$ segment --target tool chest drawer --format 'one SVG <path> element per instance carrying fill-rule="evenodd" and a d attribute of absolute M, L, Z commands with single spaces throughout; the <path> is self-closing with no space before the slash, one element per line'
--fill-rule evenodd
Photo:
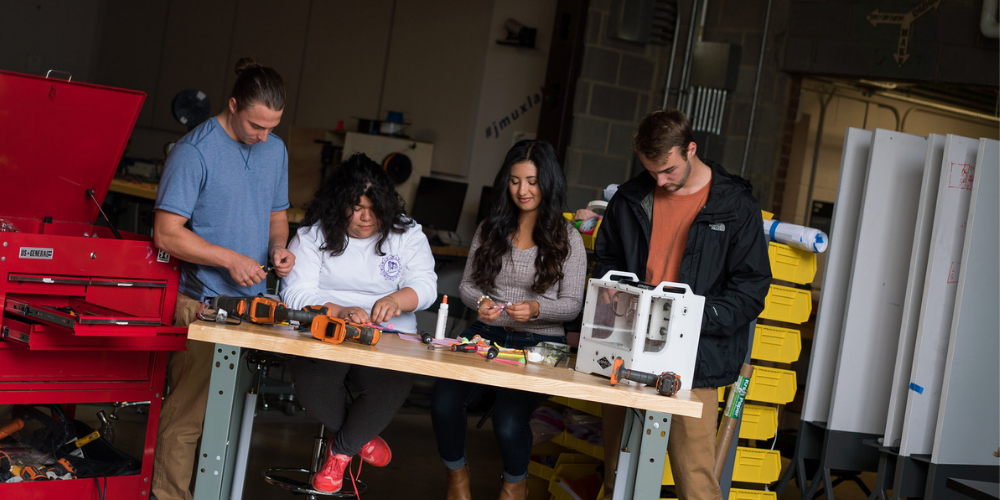
<path fill-rule="evenodd" d="M 37 389 L 46 389 L 52 386 L 52 382 L 76 382 L 143 381 L 151 378 L 151 361 L 155 354 L 147 351 L 89 351 L 85 352 L 67 351 L 34 351 L 11 347 L 10 342 L 0 343 L 0 366 L 5 367 L 0 373 L 0 391 L 22 389 L 27 385 L 35 384 Z"/>
<path fill-rule="evenodd" d="M 12 317 L 4 317 L 0 322 L 0 345 L 5 345 L 11 348 L 37 351 L 66 350 L 84 351 L 97 350 L 119 351 L 156 350 L 181 350 L 185 348 L 186 339 L 183 328 L 159 327 L 153 329 L 154 334 L 150 335 L 143 331 L 141 335 L 91 336 L 74 335 L 65 328 L 38 323 Z"/>
<path fill-rule="evenodd" d="M 36 295 L 77 297 L 108 308 L 121 310 L 133 315 L 155 317 L 158 321 L 162 321 L 166 313 L 172 313 L 172 300 L 168 311 L 165 306 L 167 305 L 166 294 L 168 283 L 164 280 L 143 280 L 100 277 L 9 273 L 4 288 L 7 294 L 26 295 Z"/>

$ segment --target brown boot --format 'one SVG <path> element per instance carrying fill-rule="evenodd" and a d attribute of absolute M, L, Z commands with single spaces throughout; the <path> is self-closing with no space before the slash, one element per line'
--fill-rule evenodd
<path fill-rule="evenodd" d="M 470 471 L 467 465 L 459 469 L 447 469 L 447 477 L 448 485 L 446 500 L 471 500 L 470 481 Z"/>
<path fill-rule="evenodd" d="M 516 483 L 510 483 L 505 480 L 502 481 L 502 485 L 499 497 L 499 500 L 527 500 L 528 492 L 527 480 L 526 479 Z"/>

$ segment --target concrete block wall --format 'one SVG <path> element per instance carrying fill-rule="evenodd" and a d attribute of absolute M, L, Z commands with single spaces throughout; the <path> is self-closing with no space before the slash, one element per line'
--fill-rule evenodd
<path fill-rule="evenodd" d="M 611 37 L 612 0 L 591 0 L 583 64 L 577 85 L 572 135 L 565 162 L 569 190 L 568 203 L 570 209 L 582 208 L 589 200 L 602 198 L 603 189 L 610 183 L 623 183 L 638 172 L 630 144 L 634 127 L 645 114 L 661 107 L 668 69 L 671 47 L 627 42 Z M 726 105 L 723 133 L 712 139 L 723 146 L 710 148 L 723 154 L 708 158 L 720 162 L 729 172 L 740 173 L 743 162 L 765 15 L 765 3 L 730 0 L 713 0 L 709 2 L 703 39 L 707 41 L 732 43 L 742 47 L 737 86 Z M 763 208 L 769 208 L 785 125 L 790 77 L 779 71 L 777 54 L 781 54 L 789 0 L 773 0 L 751 143 L 744 174 L 753 183 L 755 193 Z M 678 85 L 683 62 L 692 5 L 691 0 L 679 0 L 681 26 L 674 39 L 678 46 L 673 75 L 673 87 Z M 670 105 L 675 106 L 678 98 L 671 96 Z"/>
<path fill-rule="evenodd" d="M 567 203 L 571 210 L 582 208 L 591 200 L 603 198 L 603 190 L 608 184 L 625 182 L 631 177 L 633 156 L 631 148 L 631 139 L 634 127 L 642 116 L 659 105 L 662 98 L 662 83 L 665 78 L 669 47 L 627 42 L 609 37 L 612 0 L 591 0 L 589 10 L 583 62 L 576 89 L 571 141 L 566 154 L 565 167 L 569 189 Z"/>

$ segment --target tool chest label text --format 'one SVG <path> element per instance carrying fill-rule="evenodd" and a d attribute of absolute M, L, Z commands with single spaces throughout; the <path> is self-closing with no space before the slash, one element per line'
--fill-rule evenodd
<path fill-rule="evenodd" d="M 26 259 L 36 259 L 53 260 L 53 248 L 48 248 L 21 247 L 19 253 L 19 258 Z"/>

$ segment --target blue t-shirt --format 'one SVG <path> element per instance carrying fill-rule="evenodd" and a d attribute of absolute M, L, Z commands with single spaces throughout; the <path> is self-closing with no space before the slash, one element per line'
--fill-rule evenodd
<path fill-rule="evenodd" d="M 168 155 L 159 187 L 155 208 L 171 212 L 189 219 L 187 227 L 209 243 L 227 248 L 266 264 L 271 212 L 288 209 L 288 157 L 282 140 L 271 133 L 267 140 L 250 146 L 231 139 L 214 116 L 194 129 L 177 142 Z M 234 296 L 253 295 L 266 290 L 264 281 L 251 287 L 243 287 L 234 282 L 225 268 L 184 263 L 179 288 L 185 295 L 200 299 L 224 294 Z"/>

